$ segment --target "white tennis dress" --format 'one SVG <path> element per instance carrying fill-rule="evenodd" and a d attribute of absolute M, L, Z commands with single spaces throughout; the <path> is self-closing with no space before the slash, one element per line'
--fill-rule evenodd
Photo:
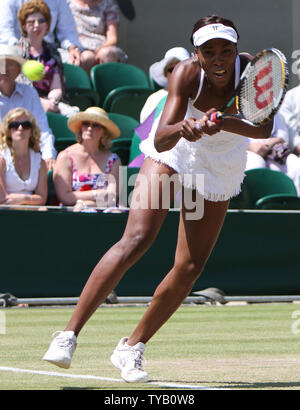
<path fill-rule="evenodd" d="M 225 201 L 238 194 L 240 191 L 243 180 L 247 157 L 246 151 L 249 144 L 249 139 L 234 133 L 223 131 L 211 136 L 205 135 L 196 142 L 191 142 L 182 137 L 175 146 L 170 150 L 159 153 L 154 146 L 154 138 L 160 117 L 157 117 L 148 138 L 140 144 L 141 151 L 148 157 L 167 165 L 176 171 L 179 175 L 183 187 L 196 189 L 203 195 L 205 199 L 212 201 Z M 201 119 L 205 113 L 204 113 L 193 106 L 198 98 L 202 89 L 204 78 L 204 70 L 201 70 L 200 76 L 199 89 L 195 99 L 189 99 L 188 106 L 185 118 L 192 118 Z M 240 58 L 237 56 L 235 68 L 235 86 L 237 86 L 240 76 Z M 197 184 L 197 176 L 202 177 L 204 184 Z"/>

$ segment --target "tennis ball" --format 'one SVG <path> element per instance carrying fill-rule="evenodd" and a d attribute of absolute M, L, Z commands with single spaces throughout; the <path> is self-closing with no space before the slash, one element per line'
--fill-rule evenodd
<path fill-rule="evenodd" d="M 23 74 L 30 80 L 33 81 L 38 81 L 42 79 L 44 75 L 44 71 L 45 67 L 41 62 L 33 60 L 28 60 L 23 64 L 22 69 Z"/>

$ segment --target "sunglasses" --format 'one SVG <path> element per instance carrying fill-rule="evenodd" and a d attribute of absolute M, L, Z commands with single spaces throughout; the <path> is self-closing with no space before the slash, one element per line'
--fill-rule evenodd
<path fill-rule="evenodd" d="M 101 124 L 97 123 L 95 123 L 87 121 L 83 121 L 82 124 L 82 126 L 96 128 L 104 128 Z"/>
<path fill-rule="evenodd" d="M 30 26 L 33 26 L 35 23 L 36 22 L 40 25 L 46 22 L 46 19 L 44 18 L 41 18 L 37 19 L 31 19 L 26 21 L 26 24 Z"/>
<path fill-rule="evenodd" d="M 22 121 L 24 122 L 18 121 L 13 121 L 15 122 L 11 122 L 8 127 L 10 129 L 18 129 L 20 125 L 25 130 L 31 129 L 30 128 L 32 127 L 32 123 L 29 121 Z"/>

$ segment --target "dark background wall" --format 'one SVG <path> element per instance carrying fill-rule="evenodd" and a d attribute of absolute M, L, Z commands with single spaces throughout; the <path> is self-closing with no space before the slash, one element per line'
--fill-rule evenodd
<path fill-rule="evenodd" d="M 235 0 L 131 0 L 135 10 L 135 18 L 131 21 L 122 14 L 120 28 L 120 45 L 127 53 L 129 57 L 129 62 L 139 66 L 148 73 L 149 66 L 154 62 L 160 60 L 168 49 L 177 46 L 182 46 L 193 52 L 193 48 L 189 40 L 194 24 L 199 18 L 209 14 L 217 14 L 230 19 L 235 23 L 240 35 L 239 50 L 255 54 L 263 48 L 275 47 L 284 52 L 289 62 L 291 72 L 294 61 L 291 54 L 300 48 L 300 29 L 299 25 L 300 9 L 300 0 L 253 0 L 249 1 Z M 290 72 L 290 87 L 298 84 L 297 74 Z M 125 8 L 127 0 L 119 0 Z M 296 55 L 300 58 L 300 51 Z"/>

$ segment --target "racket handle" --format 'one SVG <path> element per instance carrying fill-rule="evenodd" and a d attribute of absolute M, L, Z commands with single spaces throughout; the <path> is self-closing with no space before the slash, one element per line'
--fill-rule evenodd
<path fill-rule="evenodd" d="M 222 113 L 219 111 L 215 112 L 210 115 L 210 121 L 215 122 L 216 124 L 220 122 L 222 118 Z"/>

